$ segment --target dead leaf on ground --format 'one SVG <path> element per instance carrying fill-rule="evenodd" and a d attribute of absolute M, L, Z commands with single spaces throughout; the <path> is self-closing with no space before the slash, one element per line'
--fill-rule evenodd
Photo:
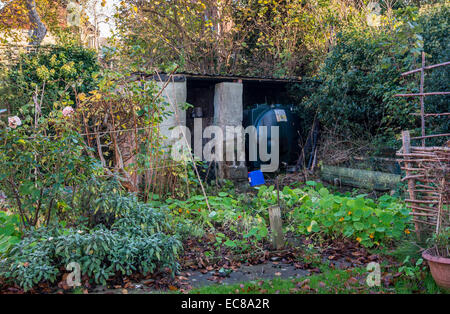
<path fill-rule="evenodd" d="M 358 283 L 358 279 L 354 278 L 356 277 L 352 277 L 350 278 L 349 278 L 347 282 L 352 285 L 354 285 Z"/>
<path fill-rule="evenodd" d="M 304 291 L 309 291 L 311 289 L 309 285 L 305 284 L 307 285 L 305 285 L 300 288 Z"/>
<path fill-rule="evenodd" d="M 308 279 L 310 278 L 306 279 L 300 282 L 298 282 L 296 286 L 299 287 L 301 287 L 305 285 L 310 283 L 310 279 Z"/>

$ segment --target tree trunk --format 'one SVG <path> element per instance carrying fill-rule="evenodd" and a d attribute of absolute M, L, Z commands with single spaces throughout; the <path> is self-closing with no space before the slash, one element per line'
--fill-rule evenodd
<path fill-rule="evenodd" d="M 337 167 L 323 165 L 321 169 L 321 178 L 325 181 L 334 182 L 338 182 L 343 185 L 345 185 L 362 188 L 384 191 L 394 189 L 401 180 L 401 176 L 389 173 L 356 169 Z"/>
<path fill-rule="evenodd" d="M 47 31 L 47 30 L 46 26 L 42 23 L 41 19 L 37 11 L 36 6 L 35 0 L 27 0 L 26 2 L 26 6 L 28 10 L 28 14 L 30 22 L 32 27 L 32 31 L 29 44 L 35 46 L 39 46 L 46 35 Z"/>

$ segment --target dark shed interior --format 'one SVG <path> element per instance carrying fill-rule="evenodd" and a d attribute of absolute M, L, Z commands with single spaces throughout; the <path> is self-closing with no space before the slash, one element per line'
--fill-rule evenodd
<path fill-rule="evenodd" d="M 275 79 L 227 77 L 221 76 L 212 76 L 190 75 L 186 74 L 187 88 L 187 102 L 193 106 L 186 111 L 186 126 L 193 131 L 194 123 L 194 118 L 202 118 L 203 128 L 213 124 L 214 114 L 214 93 L 216 84 L 222 82 L 234 82 L 241 81 L 243 85 L 243 100 L 244 110 L 258 104 L 282 104 L 289 105 L 294 103 L 288 92 L 290 85 L 300 82 L 299 81 Z"/>

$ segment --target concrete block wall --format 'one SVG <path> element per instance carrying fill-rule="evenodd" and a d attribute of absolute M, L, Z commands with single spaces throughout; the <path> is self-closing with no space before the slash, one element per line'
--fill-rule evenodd
<path fill-rule="evenodd" d="M 187 93 L 186 81 L 181 82 L 169 82 L 163 91 L 162 95 L 166 100 L 169 104 L 165 111 L 172 112 L 172 114 L 164 119 L 160 126 L 161 134 L 167 138 L 165 141 L 165 147 L 173 144 L 174 139 L 171 139 L 171 128 L 178 126 L 186 126 L 186 111 L 182 108 L 186 105 Z M 165 82 L 157 82 L 157 84 L 161 89 L 165 84 Z"/>
<path fill-rule="evenodd" d="M 226 136 L 226 126 L 237 127 L 241 127 L 243 119 L 243 83 L 223 82 L 215 85 L 214 104 L 214 124 L 222 128 L 224 136 Z M 171 139 L 172 128 L 178 126 L 186 126 L 186 111 L 182 108 L 185 104 L 187 99 L 187 88 L 186 81 L 181 82 L 170 82 L 165 88 L 162 94 L 169 104 L 168 111 L 173 112 L 173 114 L 165 118 L 160 126 L 161 134 L 167 137 L 164 147 L 171 145 L 178 139 Z M 229 161 L 219 162 L 219 177 L 229 179 L 241 184 L 247 183 L 247 169 L 244 161 Z M 226 157 L 225 153 L 227 145 L 233 151 L 236 141 L 236 136 L 224 137 L 224 161 Z M 241 150 L 245 152 L 243 134 L 241 140 Z M 165 82 L 156 82 L 161 89 L 164 86 Z M 237 159 L 237 151 L 234 158 Z"/>
<path fill-rule="evenodd" d="M 214 123 L 219 126 L 238 126 L 242 125 L 243 115 L 243 83 L 223 82 L 215 85 L 214 106 Z"/>
<path fill-rule="evenodd" d="M 218 172 L 219 178 L 233 179 L 238 185 L 242 185 L 247 182 L 247 170 L 244 161 L 238 161 L 238 148 L 235 147 L 236 143 L 241 143 L 240 150 L 245 152 L 243 134 L 239 135 L 241 136 L 240 141 L 237 141 L 236 135 L 230 136 L 226 131 L 226 127 L 242 127 L 243 115 L 243 84 L 234 82 L 222 82 L 215 85 L 214 106 L 214 124 L 222 128 L 224 136 L 224 160 L 227 158 L 225 162 L 219 162 Z M 235 151 L 234 155 L 235 161 L 229 161 L 229 151 Z"/>

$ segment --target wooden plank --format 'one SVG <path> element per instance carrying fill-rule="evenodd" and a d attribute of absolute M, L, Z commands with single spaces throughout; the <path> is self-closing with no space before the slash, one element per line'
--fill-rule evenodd
<path fill-rule="evenodd" d="M 449 61 L 441 63 L 432 65 L 430 65 L 423 68 L 426 70 L 432 69 L 434 68 L 443 66 L 450 65 L 450 61 Z M 420 68 L 412 70 L 402 73 L 401 76 L 404 76 L 419 72 L 421 72 L 422 68 Z"/>
<path fill-rule="evenodd" d="M 450 93 L 450 92 L 445 91 L 447 92 L 426 92 L 415 93 L 399 94 L 395 94 L 394 97 L 423 97 L 437 95 L 449 95 Z"/>
<path fill-rule="evenodd" d="M 444 134 L 437 134 L 425 136 L 415 137 L 411 138 L 411 140 L 422 139 L 426 138 L 441 137 L 450 136 L 450 133 L 446 133 Z"/>
<path fill-rule="evenodd" d="M 425 138 L 423 138 L 425 135 L 425 118 L 424 113 L 425 115 L 424 100 L 424 79 L 425 69 L 424 71 L 425 63 L 425 53 L 426 52 L 422 51 L 422 65 L 421 69 L 420 88 L 420 92 L 422 95 L 420 96 L 421 124 L 422 145 L 422 147 L 425 147 Z"/>
<path fill-rule="evenodd" d="M 409 214 L 412 214 L 410 215 L 417 216 L 422 216 L 431 217 L 435 217 L 437 216 L 437 212 L 435 213 L 424 213 L 414 212 Z"/>
<path fill-rule="evenodd" d="M 416 223 L 426 224 L 429 225 L 434 226 L 437 224 L 429 222 L 423 220 L 417 219 L 416 219 L 411 220 Z M 442 224 L 446 226 L 450 226 L 450 224 L 444 223 L 446 224 Z"/>
<path fill-rule="evenodd" d="M 417 200 L 405 199 L 405 202 L 419 203 L 428 204 L 435 204 L 439 203 L 439 200 L 435 201 L 427 200 Z"/>
<path fill-rule="evenodd" d="M 415 179 L 417 179 L 425 177 L 425 175 L 407 175 L 407 176 L 401 179 L 401 182 L 408 180 Z M 406 171 L 409 172 L 409 170 Z"/>
<path fill-rule="evenodd" d="M 402 131 L 402 143 L 403 153 L 406 154 L 410 154 L 411 152 L 410 139 L 410 135 L 409 131 Z M 409 199 L 414 200 L 416 199 L 415 194 L 415 179 L 409 179 L 408 181 L 408 185 Z M 420 228 L 419 224 L 415 221 L 415 231 L 417 235 L 418 238 L 420 238 Z M 406 175 L 407 177 L 413 175 L 410 170 L 406 170 Z M 406 167 L 409 168 L 413 166 L 408 162 L 406 162 Z M 413 213 L 416 211 L 413 207 Z"/>
<path fill-rule="evenodd" d="M 425 117 L 440 116 L 445 116 L 450 115 L 450 113 L 429 113 L 424 115 Z M 411 113 L 410 115 L 420 116 L 422 114 L 418 113 Z"/>
<path fill-rule="evenodd" d="M 428 151 L 437 152 L 450 152 L 450 147 L 443 147 L 439 146 L 429 147 L 422 147 L 412 146 L 411 149 L 413 151 L 417 151 L 430 152 Z"/>
<path fill-rule="evenodd" d="M 272 239 L 273 247 L 277 250 L 281 250 L 284 246 L 284 238 L 282 228 L 282 226 L 281 211 L 279 206 L 272 206 L 270 207 L 269 208 L 269 216 L 270 226 L 272 234 Z"/>

